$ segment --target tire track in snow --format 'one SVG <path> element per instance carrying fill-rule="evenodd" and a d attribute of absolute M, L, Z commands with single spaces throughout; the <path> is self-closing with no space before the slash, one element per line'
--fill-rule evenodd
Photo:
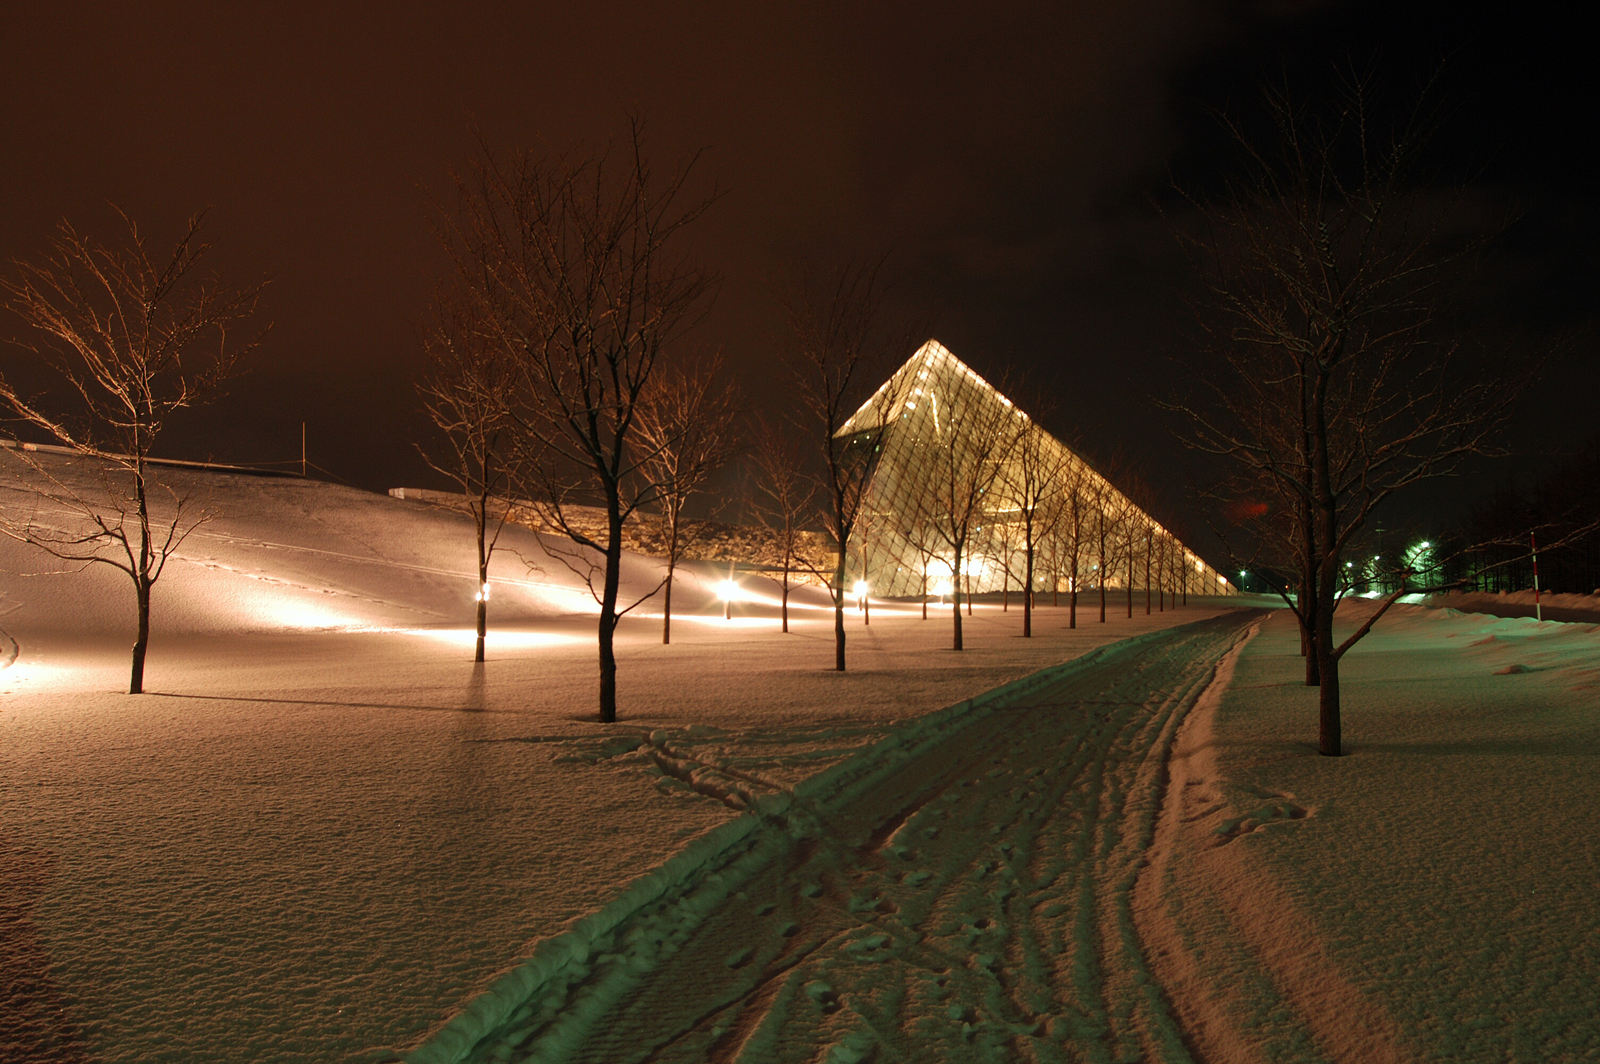
<path fill-rule="evenodd" d="M 623 921 L 463 1058 L 475 1061 L 590 1060 L 666 1064 L 683 1061 L 1031 1060 L 1104 1062 L 1191 1059 L 1139 947 L 1128 898 L 1152 839 L 1167 755 L 1178 725 L 1246 620 L 1226 616 L 1170 631 L 992 711 L 843 800 L 808 810 L 795 807 L 685 885 Z"/>

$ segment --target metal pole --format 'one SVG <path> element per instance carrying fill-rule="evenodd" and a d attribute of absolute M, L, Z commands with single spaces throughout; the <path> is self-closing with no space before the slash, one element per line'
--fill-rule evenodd
<path fill-rule="evenodd" d="M 1542 621 L 1542 609 L 1540 603 L 1540 590 L 1536 534 L 1530 532 L 1530 543 L 1532 554 L 1533 577 L 1535 594 L 1536 620 Z"/>

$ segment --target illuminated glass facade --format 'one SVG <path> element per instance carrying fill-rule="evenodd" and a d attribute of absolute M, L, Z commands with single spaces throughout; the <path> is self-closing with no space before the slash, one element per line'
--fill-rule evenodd
<path fill-rule="evenodd" d="M 1131 573 L 1133 586 L 1199 594 L 1234 593 L 1230 584 L 1056 439 L 1031 424 L 1029 416 L 936 341 L 926 342 L 840 429 L 853 447 L 874 447 L 874 467 L 849 550 L 847 587 L 864 579 L 875 596 L 947 595 L 952 592 L 954 554 L 951 531 L 967 525 L 961 566 L 963 588 L 975 593 L 1020 589 L 1024 580 L 1023 504 L 1031 499 L 1035 513 L 1035 591 L 1111 588 L 1127 589 Z M 1071 563 L 1070 523 L 1058 515 L 1076 502 L 1080 540 L 1076 566 Z M 1026 454 L 1020 441 L 1025 431 L 1034 433 Z M 1101 550 L 1101 521 L 1105 522 L 1105 550 Z M 1041 469 L 1054 481 L 1041 486 Z"/>

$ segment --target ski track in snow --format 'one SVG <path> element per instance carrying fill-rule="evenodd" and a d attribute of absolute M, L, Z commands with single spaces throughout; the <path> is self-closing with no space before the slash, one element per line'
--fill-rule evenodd
<path fill-rule="evenodd" d="M 1182 1061 L 1192 1059 L 1138 943 L 1129 900 L 1151 840 L 1176 728 L 1240 633 L 1241 617 L 1195 623 L 1114 656 L 977 719 L 952 737 L 865 787 L 810 810 L 796 806 L 575 956 L 463 1059 L 474 1061 L 604 1060 L 610 1062 L 881 1060 Z M 633 752 L 686 765 L 663 736 Z"/>

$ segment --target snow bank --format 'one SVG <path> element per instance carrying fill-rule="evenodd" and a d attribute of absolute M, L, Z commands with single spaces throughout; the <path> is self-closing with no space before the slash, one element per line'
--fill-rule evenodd
<path fill-rule="evenodd" d="M 1450 592 L 1421 599 L 1419 604 L 1440 608 L 1452 608 L 1461 612 L 1478 613 L 1500 616 L 1535 616 L 1536 606 L 1535 593 L 1531 590 L 1513 592 Z M 1537 607 L 1546 619 L 1564 621 L 1581 621 L 1600 622 L 1600 595 L 1552 594 L 1545 592 L 1538 596 Z"/>

